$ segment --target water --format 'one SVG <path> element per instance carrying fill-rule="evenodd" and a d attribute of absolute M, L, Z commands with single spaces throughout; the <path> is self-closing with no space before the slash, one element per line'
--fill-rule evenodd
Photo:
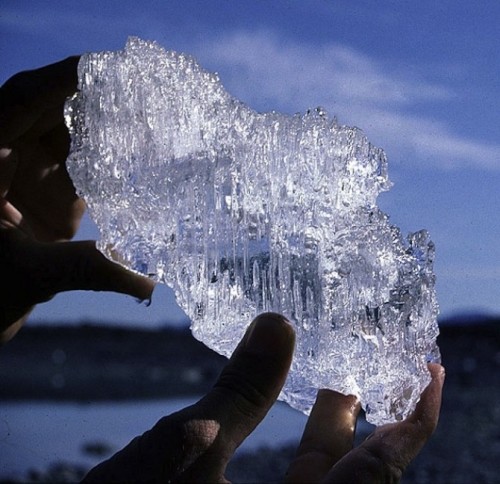
<path fill-rule="evenodd" d="M 46 469 L 51 463 L 63 461 L 80 464 L 90 468 L 102 460 L 103 456 L 92 456 L 82 452 L 82 444 L 101 442 L 110 446 L 114 452 L 124 446 L 133 438 L 151 427 L 162 417 L 194 403 L 198 398 L 177 398 L 168 400 L 115 402 L 85 404 L 67 403 L 13 402 L 0 404 L 0 478 L 14 475 L 22 476 L 30 469 Z M 277 447 L 292 442 L 298 443 L 306 421 L 306 416 L 279 401 L 271 410 L 263 422 L 244 443 L 238 452 L 255 449 L 261 446 Z"/>

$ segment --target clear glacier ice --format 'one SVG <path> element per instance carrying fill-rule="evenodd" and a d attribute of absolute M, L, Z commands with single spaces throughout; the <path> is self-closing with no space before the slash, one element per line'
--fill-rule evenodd
<path fill-rule="evenodd" d="M 85 54 L 79 63 L 79 91 L 67 102 L 65 116 L 72 140 L 67 166 L 76 188 L 101 232 L 98 247 L 108 257 L 172 287 L 179 304 L 191 319 L 194 336 L 219 353 L 230 355 L 251 320 L 262 311 L 282 312 L 296 328 L 297 343 L 293 364 L 280 398 L 306 414 L 310 411 L 318 388 L 327 388 L 359 396 L 369 421 L 377 425 L 402 419 L 411 412 L 430 378 L 426 362 L 439 360 L 437 314 L 433 268 L 434 246 L 425 230 L 404 237 L 376 205 L 378 193 L 390 188 L 385 153 L 371 144 L 359 129 L 341 125 L 318 108 L 301 115 L 287 116 L 274 112 L 259 114 L 227 93 L 216 75 L 206 71 L 190 56 L 165 50 L 157 44 L 130 37 L 123 51 Z"/>

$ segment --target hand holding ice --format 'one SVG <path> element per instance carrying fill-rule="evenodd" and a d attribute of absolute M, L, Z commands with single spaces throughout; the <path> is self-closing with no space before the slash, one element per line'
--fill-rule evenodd
<path fill-rule="evenodd" d="M 298 340 L 293 365 L 281 397 L 298 409 L 308 412 L 320 387 L 358 395 L 371 422 L 379 424 L 407 416 L 430 380 L 426 366 L 427 359 L 438 357 L 432 245 L 425 231 L 411 234 L 406 241 L 375 204 L 379 192 L 389 188 L 384 151 L 373 147 L 358 129 L 337 125 L 321 109 L 290 117 L 274 113 L 258 114 L 229 95 L 214 74 L 207 73 L 191 57 L 164 50 L 154 43 L 131 39 L 123 51 L 84 55 L 79 64 L 79 92 L 67 103 L 66 118 L 73 140 L 67 168 L 101 233 L 99 248 L 110 257 L 139 272 L 149 274 L 173 287 L 180 305 L 192 319 L 193 334 L 210 347 L 229 356 L 251 319 L 259 312 L 271 310 L 285 314 L 295 325 Z"/>

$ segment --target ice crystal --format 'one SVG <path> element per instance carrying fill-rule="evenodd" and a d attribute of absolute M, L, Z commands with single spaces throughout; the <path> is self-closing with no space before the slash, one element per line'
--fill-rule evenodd
<path fill-rule="evenodd" d="M 430 379 L 426 361 L 439 358 L 433 269 L 434 247 L 425 230 L 403 237 L 375 203 L 379 193 L 390 188 L 384 151 L 371 145 L 360 130 L 338 124 L 319 108 L 301 115 L 287 116 L 273 112 L 259 114 L 227 93 L 216 75 L 203 70 L 191 56 L 165 50 L 155 43 L 131 38 L 123 51 L 85 54 L 79 63 L 79 91 L 66 105 L 66 120 L 72 139 L 68 170 L 100 231 L 99 249 L 109 257 L 138 272 L 149 275 L 173 288 L 178 302 L 192 320 L 193 335 L 221 354 L 230 355 L 251 319 L 264 310 L 284 313 L 296 327 L 297 346 L 290 374 L 280 397 L 305 413 L 310 411 L 317 389 L 328 388 L 359 396 L 369 421 L 379 424 L 404 418 L 412 410 Z"/>

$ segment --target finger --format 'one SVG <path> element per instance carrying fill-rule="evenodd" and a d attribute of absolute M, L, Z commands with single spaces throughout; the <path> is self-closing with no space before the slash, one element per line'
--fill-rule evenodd
<path fill-rule="evenodd" d="M 24 307 L 48 300 L 56 293 L 72 290 L 112 291 L 131 295 L 142 300 L 150 298 L 155 284 L 152 280 L 134 273 L 109 260 L 95 248 L 95 243 L 91 241 L 52 243 L 38 243 L 10 230 L 1 232 L 2 242 L 2 279 L 5 279 L 1 298 L 4 305 L 15 307 Z"/>
<path fill-rule="evenodd" d="M 65 242 L 57 244 L 45 244 L 52 253 L 52 260 L 58 259 L 61 272 L 67 274 L 66 279 L 61 278 L 58 292 L 69 290 L 80 290 L 111 291 L 130 295 L 142 300 L 150 299 L 155 284 L 153 280 L 126 269 L 121 265 L 112 261 L 103 255 L 96 247 L 94 241 L 81 241 L 77 242 Z"/>
<path fill-rule="evenodd" d="M 67 129 L 60 123 L 39 141 L 21 146 L 15 151 L 21 161 L 17 164 L 14 177 L 11 181 L 7 196 L 8 200 L 20 210 L 38 240 L 48 242 L 71 239 L 76 232 L 85 208 L 84 201 L 77 196 L 75 189 L 64 164 L 65 158 L 68 152 L 69 142 Z"/>
<path fill-rule="evenodd" d="M 445 375 L 443 367 L 437 364 L 430 364 L 429 368 L 432 379 L 429 385 L 423 392 L 414 412 L 405 420 L 399 423 L 386 425 L 378 428 L 368 439 L 338 462 L 327 476 L 325 482 L 398 482 L 404 470 L 425 444 L 435 429 L 438 421 L 441 403 L 442 389 Z"/>
<path fill-rule="evenodd" d="M 23 216 L 16 207 L 3 197 L 0 197 L 0 226 L 4 229 L 12 229 L 12 231 L 17 231 L 27 236 L 33 236 L 33 235 Z M 1 239 L 8 238 L 9 232 L 5 232 Z"/>
<path fill-rule="evenodd" d="M 17 155 L 12 149 L 8 148 L 0 148 L 0 196 L 5 197 L 11 184 L 14 177 L 16 171 L 17 161 Z"/>
<path fill-rule="evenodd" d="M 276 400 L 286 379 L 292 359 L 295 341 L 295 335 L 292 325 L 282 316 L 275 313 L 263 313 L 252 322 L 227 364 L 210 394 L 200 402 L 200 406 L 216 412 L 224 430 L 226 438 L 239 445 L 263 418 Z M 246 426 L 241 426 L 243 420 Z"/>
<path fill-rule="evenodd" d="M 352 449 L 355 435 L 356 419 L 360 409 L 360 402 L 354 395 L 346 396 L 332 390 L 319 390 L 316 401 L 306 425 L 296 456 L 289 468 L 286 477 L 286 482 L 318 482 L 326 475 L 333 465 Z"/>
<path fill-rule="evenodd" d="M 220 448 L 215 451 L 219 461 L 221 475 L 235 450 L 263 419 L 277 399 L 286 379 L 292 359 L 295 341 L 295 333 L 288 321 L 280 315 L 273 313 L 264 313 L 257 317 L 248 329 L 219 378 L 212 391 L 196 405 L 197 411 L 206 419 L 218 422 L 220 427 L 218 444 Z"/>
<path fill-rule="evenodd" d="M 75 56 L 53 64 L 34 70 L 19 73 L 10 78 L 0 89 L 0 147 L 10 147 L 10 144 L 31 128 L 34 124 L 46 110 L 63 104 L 66 98 L 75 92 L 77 85 L 77 66 L 80 58 Z"/>
<path fill-rule="evenodd" d="M 406 423 L 416 427 L 420 427 L 422 432 L 429 438 L 436 428 L 438 423 L 442 397 L 442 389 L 445 377 L 445 370 L 441 365 L 434 363 L 429 363 L 428 367 L 432 378 L 431 382 L 424 391 L 419 402 L 417 404 L 414 412 L 406 419 Z"/>
<path fill-rule="evenodd" d="M 235 448 L 255 427 L 264 416 L 277 397 L 286 377 L 291 360 L 295 338 L 293 329 L 283 317 L 268 312 L 256 318 L 235 351 L 214 388 L 207 396 L 194 405 L 161 420 L 152 429 L 133 441 L 121 451 L 89 473 L 84 482 L 152 481 L 156 482 L 225 482 L 224 476 L 225 467 Z"/>

